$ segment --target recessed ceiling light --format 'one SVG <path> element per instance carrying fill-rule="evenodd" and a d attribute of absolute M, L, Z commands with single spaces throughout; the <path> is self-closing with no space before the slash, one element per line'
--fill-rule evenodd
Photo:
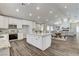
<path fill-rule="evenodd" d="M 17 7 L 16 12 L 19 12 L 19 9 Z"/>
<path fill-rule="evenodd" d="M 48 21 L 48 19 L 45 20 Z"/>
<path fill-rule="evenodd" d="M 54 17 L 59 17 L 57 15 Z"/>
<path fill-rule="evenodd" d="M 36 17 L 39 19 L 40 19 L 40 16 Z"/>
<path fill-rule="evenodd" d="M 67 6 L 64 6 L 64 8 L 67 8 Z"/>
<path fill-rule="evenodd" d="M 32 13 L 29 13 L 29 16 L 32 16 Z"/>
<path fill-rule="evenodd" d="M 63 21 L 66 22 L 69 20 L 66 18 L 64 18 Z"/>
<path fill-rule="evenodd" d="M 54 13 L 52 12 L 54 11 L 49 11 L 50 14 Z"/>
<path fill-rule="evenodd" d="M 39 10 L 41 8 L 37 6 L 36 9 L 37 10 Z"/>

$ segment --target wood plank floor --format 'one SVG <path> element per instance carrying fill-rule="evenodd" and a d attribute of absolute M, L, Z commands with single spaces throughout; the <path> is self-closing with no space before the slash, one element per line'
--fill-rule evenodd
<path fill-rule="evenodd" d="M 44 51 L 42 51 L 35 47 L 27 43 L 26 42 L 24 38 L 23 40 L 19 40 L 13 41 L 10 42 L 12 47 L 10 48 L 10 52 L 11 56 L 79 56 L 79 44 L 74 40 L 60 41 L 62 40 L 52 40 L 52 44 L 50 48 L 49 48 Z"/>

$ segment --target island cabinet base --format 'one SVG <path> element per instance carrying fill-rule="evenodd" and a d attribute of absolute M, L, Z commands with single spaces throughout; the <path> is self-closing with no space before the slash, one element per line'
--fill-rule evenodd
<path fill-rule="evenodd" d="M 1 48 L 0 51 L 0 56 L 10 56 L 10 52 L 9 48 Z"/>
<path fill-rule="evenodd" d="M 43 51 L 47 49 L 47 48 L 51 46 L 51 35 L 50 34 L 44 35 L 36 35 L 30 34 L 28 35 L 27 36 L 27 41 L 26 39 L 27 43 L 28 43 L 42 50 Z"/>

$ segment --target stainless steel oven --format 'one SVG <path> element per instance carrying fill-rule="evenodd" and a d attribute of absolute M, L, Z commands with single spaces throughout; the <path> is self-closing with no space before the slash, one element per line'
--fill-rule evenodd
<path fill-rule="evenodd" d="M 18 34 L 17 25 L 9 24 L 9 40 L 18 39 Z"/>
<path fill-rule="evenodd" d="M 14 40 L 18 38 L 18 35 L 16 34 L 9 34 L 9 40 Z"/>

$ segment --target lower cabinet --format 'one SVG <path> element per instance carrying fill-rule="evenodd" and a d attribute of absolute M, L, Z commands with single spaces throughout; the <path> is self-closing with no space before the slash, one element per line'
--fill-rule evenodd
<path fill-rule="evenodd" d="M 26 39 L 27 43 L 28 43 L 42 50 L 46 50 L 47 48 L 51 46 L 51 35 L 43 35 L 45 36 L 39 35 L 34 35 L 30 34 L 32 35 L 27 35 L 27 41 Z"/>
<path fill-rule="evenodd" d="M 18 33 L 18 40 L 24 39 L 23 38 L 23 33 Z"/>
<path fill-rule="evenodd" d="M 42 39 L 39 40 L 37 37 L 38 36 L 32 35 L 27 35 L 27 42 L 32 45 L 40 49 L 42 49 L 42 41 L 41 43 Z"/>
<path fill-rule="evenodd" d="M 10 52 L 9 48 L 1 48 L 0 51 L 0 56 L 10 56 Z"/>

